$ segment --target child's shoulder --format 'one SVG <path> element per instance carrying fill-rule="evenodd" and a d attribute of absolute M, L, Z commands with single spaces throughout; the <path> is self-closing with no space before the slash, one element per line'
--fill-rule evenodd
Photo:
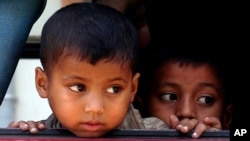
<path fill-rule="evenodd" d="M 143 124 L 146 130 L 147 129 L 169 129 L 169 126 L 161 120 L 159 118 L 153 117 L 149 117 L 141 119 L 143 120 Z"/>
<path fill-rule="evenodd" d="M 169 128 L 163 121 L 155 117 L 152 117 L 142 118 L 140 113 L 139 110 L 135 109 L 132 104 L 131 104 L 128 111 L 126 116 L 122 123 L 119 127 L 119 129 L 165 129 Z"/>
<path fill-rule="evenodd" d="M 42 121 L 45 123 L 46 128 L 62 128 L 62 126 L 53 113 L 45 120 Z"/>

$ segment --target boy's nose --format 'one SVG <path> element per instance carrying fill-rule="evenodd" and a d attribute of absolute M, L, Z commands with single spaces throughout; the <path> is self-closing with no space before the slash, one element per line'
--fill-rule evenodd
<path fill-rule="evenodd" d="M 176 108 L 176 114 L 177 116 L 180 120 L 184 118 L 194 118 L 195 116 L 195 107 L 194 103 L 193 103 L 189 100 L 182 100 L 184 101 L 179 101 L 178 105 L 177 103 L 178 106 Z"/>
<path fill-rule="evenodd" d="M 104 110 L 103 98 L 101 94 L 94 93 L 90 93 L 86 95 L 86 101 L 85 108 L 85 112 L 100 113 L 102 113 Z"/>

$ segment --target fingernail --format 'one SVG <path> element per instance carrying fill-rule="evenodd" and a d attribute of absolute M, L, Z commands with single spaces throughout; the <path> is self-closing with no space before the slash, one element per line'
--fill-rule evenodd
<path fill-rule="evenodd" d="M 28 124 L 24 124 L 24 127 L 28 127 Z"/>
<path fill-rule="evenodd" d="M 198 136 L 197 132 L 194 132 L 192 135 L 193 138 L 197 138 Z"/>
<path fill-rule="evenodd" d="M 189 127 L 185 126 L 182 128 L 186 131 L 189 129 L 187 128 Z"/>
<path fill-rule="evenodd" d="M 37 133 L 39 131 L 35 128 L 31 128 L 30 131 L 32 133 Z"/>
<path fill-rule="evenodd" d="M 41 124 L 40 123 L 39 128 L 45 128 L 45 125 Z"/>
<path fill-rule="evenodd" d="M 183 126 L 180 124 L 178 126 L 177 124 L 177 129 L 179 129 Z"/>

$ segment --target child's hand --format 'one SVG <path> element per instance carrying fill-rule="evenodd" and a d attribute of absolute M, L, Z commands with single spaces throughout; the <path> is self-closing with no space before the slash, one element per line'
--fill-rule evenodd
<path fill-rule="evenodd" d="M 8 128 L 19 128 L 23 131 L 28 131 L 33 134 L 39 133 L 38 132 L 38 130 L 42 130 L 45 129 L 45 124 L 41 121 L 36 121 L 38 122 L 32 121 L 26 121 L 28 122 L 22 121 L 13 121 L 15 122 L 11 122 L 8 126 Z"/>
<path fill-rule="evenodd" d="M 193 131 L 192 138 L 199 138 L 202 134 L 204 132 L 207 130 L 218 130 L 222 129 L 221 123 L 219 119 L 215 117 L 207 117 L 202 120 L 204 121 L 200 121 L 197 119 L 192 119 L 186 118 L 179 121 L 178 117 L 174 116 L 176 115 L 171 115 L 170 118 L 170 124 L 171 122 L 170 128 L 173 128 L 183 133 L 187 133 L 191 131 Z"/>

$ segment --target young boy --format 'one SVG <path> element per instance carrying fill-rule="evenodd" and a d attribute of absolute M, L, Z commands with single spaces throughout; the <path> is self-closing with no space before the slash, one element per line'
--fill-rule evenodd
<path fill-rule="evenodd" d="M 173 49 L 169 48 L 163 49 L 158 49 L 155 54 L 153 51 L 149 51 L 150 58 L 154 58 L 154 61 L 151 60 L 151 66 L 149 62 L 142 70 L 138 96 L 142 99 L 144 112 L 142 111 L 145 117 L 150 116 L 157 117 L 165 122 L 169 126 L 184 133 L 187 133 L 193 130 L 192 138 L 198 138 L 206 130 L 213 130 L 228 129 L 231 122 L 231 103 L 229 99 L 229 91 L 227 91 L 228 86 L 227 86 L 226 82 L 231 82 L 226 80 L 225 62 L 221 61 L 224 59 L 222 54 L 216 55 L 220 49 L 209 52 L 209 50 L 205 50 L 205 48 L 179 48 L 177 47 Z M 147 56 L 143 61 L 146 61 Z"/>
<path fill-rule="evenodd" d="M 35 78 L 37 91 L 42 98 L 47 98 L 53 113 L 45 122 L 46 128 L 66 128 L 77 136 L 82 137 L 98 137 L 103 135 L 116 128 L 146 128 L 143 121 L 140 117 L 139 111 L 134 110 L 131 104 L 137 91 L 138 80 L 140 75 L 135 70 L 135 66 L 138 44 L 138 37 L 136 29 L 130 21 L 119 12 L 107 6 L 89 3 L 74 3 L 59 10 L 46 22 L 42 31 L 41 40 L 40 57 L 43 68 L 38 67 L 35 71 Z M 19 127 L 27 130 L 27 126 L 21 124 L 12 123 L 9 127 Z M 163 122 L 159 120 L 162 126 L 166 126 Z M 31 123 L 29 128 L 34 129 Z"/>

